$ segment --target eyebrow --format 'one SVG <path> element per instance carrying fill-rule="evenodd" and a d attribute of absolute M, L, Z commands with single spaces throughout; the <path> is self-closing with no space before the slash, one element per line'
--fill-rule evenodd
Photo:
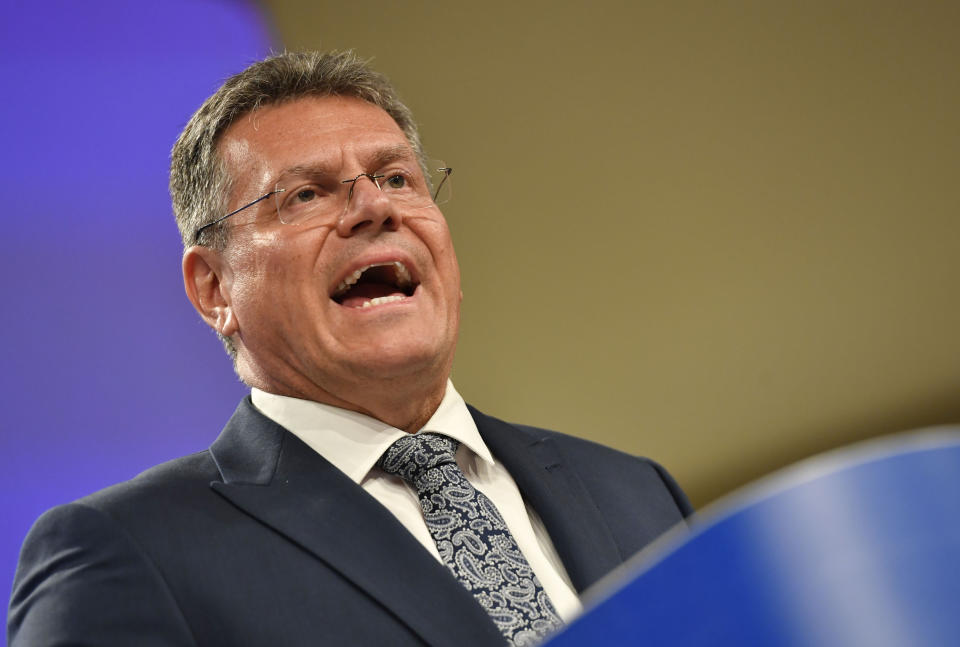
<path fill-rule="evenodd" d="M 396 161 L 416 161 L 416 156 L 408 144 L 400 143 L 377 149 L 371 154 L 366 157 L 365 167 L 375 171 L 383 166 Z M 310 177 L 342 179 L 338 176 L 342 174 L 338 167 L 323 161 L 291 166 L 282 170 L 277 177 L 276 185 L 290 177 Z"/>
<path fill-rule="evenodd" d="M 300 164 L 285 168 L 277 175 L 275 184 L 278 184 L 291 177 L 319 177 L 324 178 L 336 176 L 333 166 L 327 163 L 319 162 L 305 164 Z"/>
<path fill-rule="evenodd" d="M 377 168 L 395 161 L 403 160 L 404 161 L 415 161 L 416 157 L 409 145 L 405 143 L 401 144 L 398 144 L 380 149 L 375 152 L 370 161 L 373 168 Z"/>

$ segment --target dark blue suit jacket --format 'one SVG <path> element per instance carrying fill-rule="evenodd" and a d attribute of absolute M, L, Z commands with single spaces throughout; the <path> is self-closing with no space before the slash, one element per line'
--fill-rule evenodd
<path fill-rule="evenodd" d="M 193 646 L 298 645 L 426 645 L 460 647 L 503 645 L 500 633 L 472 597 L 382 505 L 289 432 L 262 415 L 245 398 L 211 449 L 160 465 L 131 480 L 45 513 L 25 540 L 14 586 L 7 629 L 10 645 L 189 645 Z M 470 409 L 485 443 L 509 470 L 526 500 L 538 511 L 577 590 L 582 591 L 691 512 L 688 502 L 669 476 L 657 464 L 559 433 L 506 423 Z"/>

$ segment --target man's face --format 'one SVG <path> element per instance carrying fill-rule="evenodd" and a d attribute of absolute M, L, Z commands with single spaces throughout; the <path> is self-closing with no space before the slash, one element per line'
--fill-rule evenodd
<path fill-rule="evenodd" d="M 330 401 L 342 405 L 356 401 L 347 396 L 366 385 L 390 380 L 427 379 L 442 384 L 450 372 L 459 323 L 460 286 L 459 271 L 447 223 L 437 207 L 404 208 L 366 178 L 357 180 L 348 210 L 297 224 L 280 223 L 273 197 L 224 222 L 232 229 L 224 252 L 221 285 L 236 328 L 241 376 L 255 384 L 285 394 Z M 287 177 L 306 175 L 334 189 L 345 179 L 389 170 L 391 157 L 413 162 L 413 153 L 402 131 L 385 111 L 361 100 L 343 97 L 306 98 L 261 109 L 236 121 L 222 136 L 219 149 L 232 182 L 228 209 L 233 210 L 268 192 Z M 344 294 L 344 285 L 361 273 L 357 282 Z M 394 297 L 371 302 L 375 296 Z"/>

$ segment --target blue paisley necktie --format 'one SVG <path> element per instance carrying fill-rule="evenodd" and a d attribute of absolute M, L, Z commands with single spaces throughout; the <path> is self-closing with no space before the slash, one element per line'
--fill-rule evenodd
<path fill-rule="evenodd" d="M 455 454 L 460 442 L 439 434 L 419 433 L 401 438 L 389 447 L 377 464 L 386 472 L 398 476 L 413 486 L 417 492 L 426 523 L 444 563 L 487 612 L 511 645 L 519 647 L 538 644 L 545 636 L 562 627 L 562 622 L 494 504 L 468 481 L 455 461 Z"/>

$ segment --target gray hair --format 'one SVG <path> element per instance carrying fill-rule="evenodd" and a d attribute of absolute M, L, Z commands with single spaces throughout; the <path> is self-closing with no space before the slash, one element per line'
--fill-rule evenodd
<path fill-rule="evenodd" d="M 284 103 L 310 96 L 346 96 L 358 98 L 381 108 L 392 117 L 406 137 L 418 158 L 424 158 L 418 131 L 411 112 L 401 101 L 391 83 L 351 51 L 326 53 L 312 52 L 290 52 L 272 56 L 227 79 L 217 92 L 207 99 L 189 121 L 173 147 L 171 158 L 170 187 L 174 212 L 185 249 L 193 244 L 196 229 L 226 213 L 226 203 L 231 181 L 217 152 L 218 140 L 225 130 L 239 118 L 264 106 Z M 226 242 L 225 227 L 216 227 L 208 246 L 221 249 Z"/>
<path fill-rule="evenodd" d="M 279 54 L 258 62 L 226 80 L 216 93 L 209 97 L 191 118 L 174 145 L 171 156 L 170 189 L 175 217 L 185 249 L 194 244 L 197 229 L 225 214 L 231 179 L 217 151 L 218 139 L 237 119 L 264 106 L 289 102 L 305 97 L 346 96 L 358 98 L 381 108 L 392 117 L 406 137 L 418 159 L 424 159 L 418 131 L 411 112 L 401 101 L 391 83 L 351 51 L 327 53 L 311 52 L 291 52 Z M 227 227 L 214 226 L 204 232 L 202 244 L 221 250 L 227 244 Z M 236 350 L 231 340 L 221 336 L 228 353 L 235 359 Z"/>

